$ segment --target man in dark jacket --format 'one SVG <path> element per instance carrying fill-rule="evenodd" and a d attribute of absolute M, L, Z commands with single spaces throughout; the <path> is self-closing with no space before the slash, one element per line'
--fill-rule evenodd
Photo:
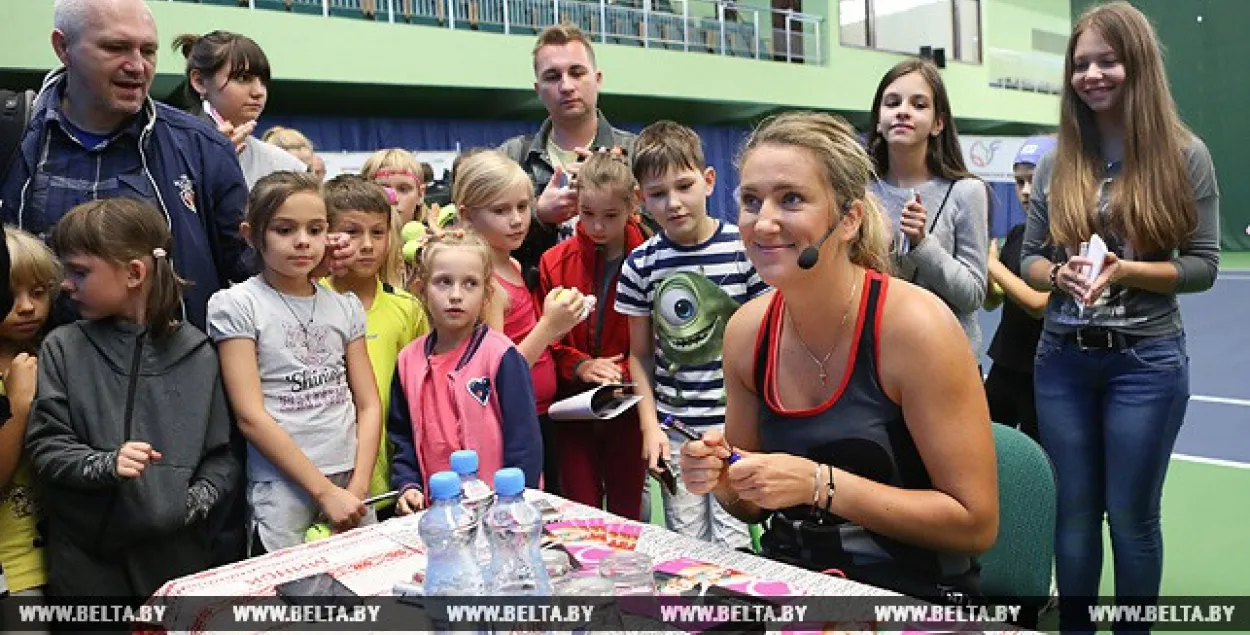
<path fill-rule="evenodd" d="M 52 46 L 63 66 L 49 74 L 33 106 L 31 117 L 16 159 L 0 185 L 0 220 L 47 238 L 58 220 L 77 204 L 102 198 L 129 197 L 146 200 L 164 213 L 175 239 L 169 257 L 179 274 L 193 283 L 183 295 L 186 320 L 203 331 L 208 299 L 216 291 L 250 275 L 240 231 L 248 190 L 231 141 L 205 121 L 153 101 L 149 96 L 159 43 L 154 19 L 143 0 L 56 0 L 53 11 Z M 242 499 L 236 486 L 223 491 L 223 499 L 210 515 L 215 565 L 243 556 Z M 63 294 L 49 320 L 52 326 L 77 320 L 77 307 Z M 236 434 L 236 454 L 242 454 L 243 439 Z"/>
<path fill-rule="evenodd" d="M 635 134 L 613 127 L 597 108 L 598 93 L 602 82 L 602 71 L 597 68 L 591 41 L 577 26 L 561 24 L 548 27 L 539 34 L 534 53 L 535 88 L 549 115 L 535 134 L 517 136 L 503 143 L 499 149 L 519 163 L 533 181 L 537 198 L 530 228 L 523 245 L 513 254 L 521 264 L 530 288 L 536 288 L 538 263 L 543 253 L 561 240 L 573 236 L 573 220 L 578 213 L 576 189 L 568 187 L 564 177 L 575 177 L 579 160 L 595 149 L 621 147 L 632 161 Z"/>
<path fill-rule="evenodd" d="M 0 186 L 0 220 L 46 238 L 57 221 L 74 206 L 94 199 L 130 196 L 148 201 L 164 212 L 174 237 L 171 259 L 180 275 L 194 283 L 185 294 L 186 320 L 203 330 L 208 298 L 219 289 L 250 274 L 244 255 L 246 246 L 239 234 L 248 192 L 234 149 L 223 135 L 202 120 L 151 100 L 148 93 L 154 76 L 158 38 L 152 15 L 143 0 L 56 0 L 52 45 L 63 66 L 50 74 L 35 101 L 18 156 Z"/>

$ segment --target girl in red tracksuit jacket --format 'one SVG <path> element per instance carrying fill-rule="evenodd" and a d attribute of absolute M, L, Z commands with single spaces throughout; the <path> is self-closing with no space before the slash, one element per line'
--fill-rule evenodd
<path fill-rule="evenodd" d="M 541 258 L 538 297 L 543 298 L 555 287 L 575 288 L 598 299 L 593 313 L 550 347 L 558 370 L 559 394 L 565 397 L 588 389 L 595 384 L 628 381 L 629 332 L 627 318 L 613 310 L 617 281 L 624 258 L 645 241 L 644 230 L 636 214 L 636 183 L 625 156 L 600 152 L 587 159 L 577 175 L 580 214 L 575 237 L 548 250 Z M 641 436 L 636 409 L 631 409 L 611 420 L 562 422 L 558 435 L 560 490 L 568 499 L 599 508 L 606 494 L 608 511 L 627 518 L 638 520 L 646 465 L 641 458 Z"/>

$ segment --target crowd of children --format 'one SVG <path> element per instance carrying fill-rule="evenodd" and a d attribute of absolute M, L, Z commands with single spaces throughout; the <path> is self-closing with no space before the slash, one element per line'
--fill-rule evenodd
<path fill-rule="evenodd" d="M 604 150 L 576 167 L 580 214 L 575 237 L 544 255 L 539 281 L 527 281 L 512 254 L 530 229 L 534 185 L 515 162 L 493 149 L 466 153 L 457 163 L 452 195 L 459 213 L 451 228 L 435 227 L 423 210 L 418 164 L 410 153 L 394 149 L 377 152 L 360 175 L 340 175 L 323 184 L 308 171 L 274 171 L 255 178 L 241 230 L 255 254 L 260 273 L 211 297 L 205 333 L 179 319 L 183 282 L 172 269 L 170 237 L 158 211 L 131 199 L 107 199 L 78 207 L 58 224 L 48 245 L 16 229 L 5 230 L 12 257 L 14 307 L 0 328 L 7 419 L 0 468 L 5 488 L 0 549 L 12 592 L 146 597 L 167 580 L 212 566 L 210 512 L 222 500 L 246 500 L 246 554 L 252 556 L 303 543 L 319 523 L 338 531 L 424 508 L 427 476 L 447 468 L 453 450 L 476 449 L 487 479 L 500 467 L 521 467 L 530 487 L 542 487 L 637 520 L 643 512 L 647 472 L 676 471 L 675 454 L 651 407 L 705 431 L 724 421 L 718 347 L 724 320 L 691 338 L 692 318 L 712 309 L 726 319 L 737 305 L 764 292 L 732 225 L 710 216 L 705 203 L 716 181 L 693 130 L 662 121 L 645 131 L 636 158 Z M 554 423 L 546 414 L 553 400 L 600 384 L 635 383 L 648 402 L 614 421 Z M 663 495 L 671 525 L 737 547 L 749 541 L 745 526 L 719 514 L 711 496 L 691 496 L 679 486 Z M 56 293 L 69 293 L 85 320 L 47 332 L 44 324 Z M 320 265 L 333 240 L 351 245 L 351 265 L 326 276 Z M 407 222 L 427 225 L 417 254 L 402 258 L 400 230 Z M 654 235 L 640 219 L 638 205 L 664 230 Z M 366 506 L 365 499 L 394 490 L 399 494 Z M 188 54 L 210 41 L 187 40 Z"/>
<path fill-rule="evenodd" d="M 125 596 L 140 602 L 168 580 L 213 566 L 219 508 L 242 497 L 248 556 L 302 544 L 322 525 L 339 532 L 424 508 L 429 476 L 449 468 L 453 451 L 474 449 L 485 480 L 504 467 L 521 468 L 527 484 L 633 519 L 644 518 L 657 481 L 668 528 L 731 548 L 749 545 L 748 522 L 772 518 L 762 543 L 765 555 L 820 571 L 835 566 L 864 580 L 915 595 L 979 593 L 975 556 L 993 544 L 997 523 L 991 416 L 1038 437 L 1061 470 L 1057 560 L 1060 592 L 1087 597 L 1097 589 L 1103 512 L 1117 547 L 1117 584 L 1146 599 L 1157 594 L 1162 562 L 1158 507 L 1167 456 L 1183 418 L 1188 375 L 1176 293 L 1209 289 L 1218 263 L 1218 192 L 1206 148 L 1176 118 L 1165 85 L 1123 87 L 1171 129 L 1153 153 L 1124 130 L 1123 103 L 1105 101 L 1128 71 L 1163 77 L 1157 46 L 1140 60 L 1117 58 L 1127 30 L 1154 44 L 1148 23 L 1119 2 L 1083 16 L 1072 39 L 1061 135 L 1028 139 L 1015 161 L 1017 187 L 1030 215 L 1000 250 L 987 242 L 988 196 L 963 164 L 942 79 L 929 62 L 907 61 L 888 71 L 878 87 L 866 149 L 848 124 L 825 115 L 795 112 L 770 119 L 752 134 L 743 152 L 737 226 L 707 208 L 717 180 L 694 130 L 667 120 L 645 127 L 630 149 L 601 149 L 562 167 L 578 205 L 571 237 L 543 253 L 533 280 L 513 256 L 529 234 L 536 200 L 533 180 L 500 150 L 474 150 L 457 157 L 451 183 L 454 219 L 425 208 L 422 166 L 405 150 L 380 150 L 358 174 L 332 178 L 256 165 L 242 230 L 260 273 L 210 297 L 206 333 L 181 320 L 186 283 L 175 273 L 172 235 L 160 211 L 134 199 L 105 199 L 74 207 L 43 241 L 6 227 L 13 306 L 0 326 L 0 561 L 10 593 L 35 597 Z M 229 135 L 238 83 L 263 95 L 269 72 L 262 52 L 215 33 L 185 40 L 189 85 Z M 633 384 L 639 405 L 610 421 L 556 421 L 548 415 L 554 401 L 603 384 Z M 984 388 L 974 372 L 981 336 L 974 311 L 1005 299 L 1012 305 L 989 349 L 995 363 Z M 1096 281 L 1083 278 L 1089 259 L 1071 249 L 1094 227 L 1083 201 L 1094 200 L 1113 251 Z M 1117 413 L 1116 391 L 1091 396 L 1088 385 L 1142 385 L 1159 399 Z M 1115 462 L 1083 453 L 1118 425 L 1115 443 L 1142 450 Z M 57 293 L 69 295 L 84 319 L 51 330 L 45 326 Z M 327 274 L 321 264 L 331 248 L 353 253 L 350 264 Z M 1151 475 L 1149 492 L 1136 497 L 1133 467 Z M 1092 183 L 1148 190 L 1169 205 Z M 676 419 L 702 437 L 670 436 Z M 1106 480 L 1108 501 L 1082 490 Z M 1098 146 L 1104 170 L 1078 149 Z M 1104 218 L 1111 203 L 1128 206 L 1122 217 Z M 232 44 L 248 59 L 226 62 Z"/>

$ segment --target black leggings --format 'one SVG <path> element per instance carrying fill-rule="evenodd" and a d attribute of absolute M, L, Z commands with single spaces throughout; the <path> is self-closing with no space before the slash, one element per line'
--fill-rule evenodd
<path fill-rule="evenodd" d="M 560 459 L 557 435 L 558 427 L 547 414 L 539 415 L 540 430 L 542 435 L 543 457 L 543 490 L 549 493 L 557 495 L 561 494 L 559 486 L 560 480 Z"/>
<path fill-rule="evenodd" d="M 1038 420 L 1034 390 L 1034 378 L 1031 372 L 1022 372 L 1009 369 L 995 363 L 985 381 L 985 389 L 991 418 L 994 422 L 1017 428 L 1039 443 Z"/>

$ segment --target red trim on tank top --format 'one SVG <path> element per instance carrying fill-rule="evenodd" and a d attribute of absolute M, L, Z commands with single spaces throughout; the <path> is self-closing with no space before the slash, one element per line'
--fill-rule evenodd
<path fill-rule="evenodd" d="M 772 384 L 773 366 L 771 352 L 776 349 L 780 331 L 780 321 L 775 316 L 779 315 L 784 306 L 784 300 L 780 291 L 776 291 L 770 302 L 770 306 L 765 318 L 765 324 L 762 325 L 761 332 L 767 330 L 769 342 L 772 346 L 764 357 L 764 385 L 757 388 L 768 402 L 769 388 Z M 759 346 L 763 341 L 758 341 L 755 358 L 758 364 L 759 357 Z"/>
<path fill-rule="evenodd" d="M 768 354 L 765 372 L 765 399 L 769 408 L 778 414 L 791 417 L 810 417 L 821 413 L 830 408 L 839 400 L 853 376 L 868 303 L 872 270 L 866 270 L 862 287 L 859 309 L 856 320 L 855 331 L 850 351 L 840 384 L 827 401 L 810 408 L 799 410 L 790 410 L 782 406 L 776 383 L 775 372 L 778 363 L 782 318 L 784 314 L 784 299 L 779 291 L 774 301 L 778 304 L 777 316 L 772 325 L 772 346 Z"/>
<path fill-rule="evenodd" d="M 881 326 L 883 318 L 885 298 L 887 294 L 890 277 L 885 275 L 874 272 L 874 278 L 879 279 L 881 283 L 880 290 L 875 310 L 873 330 L 874 340 L 874 352 L 873 350 L 875 372 L 878 385 L 884 394 L 884 384 L 881 379 L 881 359 L 880 355 L 881 333 Z"/>
<path fill-rule="evenodd" d="M 772 296 L 767 307 L 761 324 L 757 331 L 757 336 L 755 344 L 753 348 L 753 360 L 751 378 L 753 385 L 756 380 L 757 373 L 755 364 L 758 364 L 759 356 L 759 352 L 764 342 L 765 336 L 771 324 L 771 318 L 774 308 L 780 297 L 779 292 L 773 291 L 768 291 Z M 754 386 L 756 392 L 763 390 L 764 386 Z M 765 372 L 767 373 L 768 369 L 766 365 Z"/>

